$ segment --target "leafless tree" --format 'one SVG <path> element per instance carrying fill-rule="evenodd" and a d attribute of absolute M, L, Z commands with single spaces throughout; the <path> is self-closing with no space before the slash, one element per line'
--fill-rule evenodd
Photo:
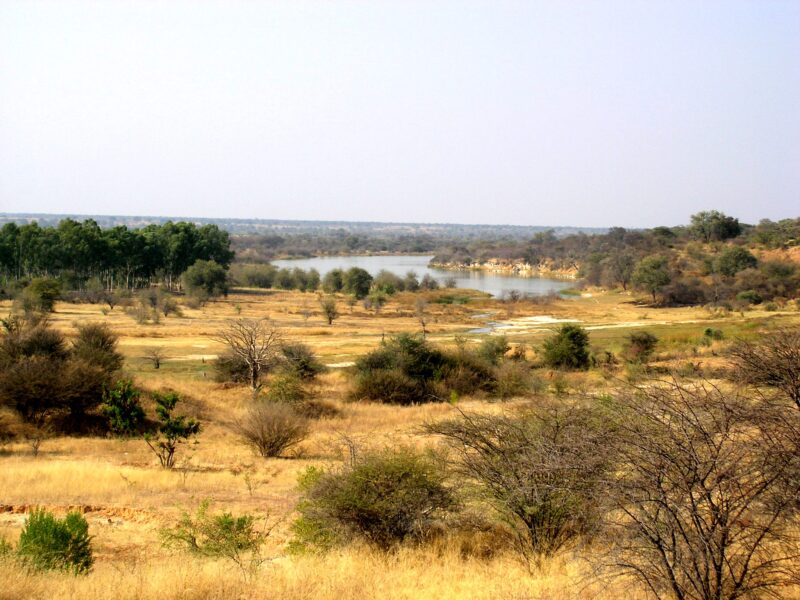
<path fill-rule="evenodd" d="M 528 410 L 516 416 L 499 416 L 461 413 L 459 418 L 425 425 L 426 432 L 444 437 L 454 456 L 451 468 L 473 486 L 477 492 L 491 503 L 517 534 L 518 548 L 526 559 L 532 559 L 537 563 L 591 530 L 597 521 L 597 494 L 608 464 L 608 455 L 604 450 L 608 431 L 601 427 L 591 408 L 578 406 L 562 406 L 554 403 Z"/>
<path fill-rule="evenodd" d="M 213 338 L 224 344 L 232 355 L 247 367 L 248 381 L 251 389 L 258 390 L 260 383 L 260 378 L 278 358 L 282 342 L 282 332 L 272 323 L 265 319 L 238 319 L 229 321 L 226 327 Z"/>
<path fill-rule="evenodd" d="M 164 352 L 162 348 L 157 347 L 153 347 L 146 350 L 144 356 L 148 360 L 150 361 L 154 369 L 159 369 L 164 358 Z"/>
<path fill-rule="evenodd" d="M 755 402 L 736 393 L 723 391 L 706 383 L 689 386 L 671 381 L 625 392 L 616 397 L 617 443 L 607 451 L 620 461 L 609 484 L 608 539 L 614 543 L 609 562 L 612 572 L 632 576 L 644 583 L 654 597 L 682 600 L 728 600 L 774 594 L 785 585 L 798 582 L 796 564 L 799 555 L 796 520 L 800 482 L 800 414 L 786 410 L 782 402 L 763 400 Z"/>
<path fill-rule="evenodd" d="M 760 343 L 738 342 L 731 351 L 735 377 L 744 382 L 756 385 L 761 385 L 778 389 L 800 408 L 800 329 L 782 329 L 766 337 Z"/>

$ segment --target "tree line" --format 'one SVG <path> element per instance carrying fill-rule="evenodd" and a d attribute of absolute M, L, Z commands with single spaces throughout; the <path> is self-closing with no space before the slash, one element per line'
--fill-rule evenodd
<path fill-rule="evenodd" d="M 198 226 L 188 222 L 170 222 L 133 229 L 124 226 L 102 229 L 92 218 L 81 222 L 71 219 L 63 219 L 56 227 L 42 227 L 35 222 L 22 226 L 9 222 L 0 229 L 0 276 L 5 284 L 42 277 L 59 279 L 67 287 L 81 289 L 90 279 L 99 279 L 108 290 L 143 288 L 160 281 L 171 289 L 178 285 L 181 274 L 198 261 L 213 261 L 226 269 L 234 257 L 229 234 L 215 225 Z"/>
<path fill-rule="evenodd" d="M 466 267 L 492 259 L 513 263 L 524 263 L 553 270 L 574 271 L 585 284 L 626 290 L 633 287 L 650 295 L 653 302 L 668 305 L 727 304 L 731 307 L 792 298 L 800 291 L 800 270 L 795 262 L 778 258 L 759 258 L 753 251 L 784 249 L 800 245 L 800 219 L 787 219 L 776 223 L 766 220 L 755 226 L 741 224 L 739 220 L 718 211 L 703 211 L 692 216 L 690 225 L 636 230 L 614 227 L 604 234 L 595 235 L 577 234 L 559 238 L 553 231 L 538 233 L 528 241 L 499 244 L 487 241 L 456 245 L 437 253 L 432 262 Z"/>

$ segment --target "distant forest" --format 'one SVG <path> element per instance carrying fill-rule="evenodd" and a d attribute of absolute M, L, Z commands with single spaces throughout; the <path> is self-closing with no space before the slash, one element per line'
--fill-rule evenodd
<path fill-rule="evenodd" d="M 57 279 L 62 289 L 79 289 L 90 280 L 97 280 L 107 289 L 135 289 L 159 284 L 174 290 L 191 266 L 199 263 L 194 279 L 209 281 L 214 268 L 223 270 L 207 289 L 226 290 L 225 274 L 235 257 L 239 267 L 227 275 L 228 284 L 310 290 L 322 285 L 319 274 L 274 269 L 267 264 L 275 258 L 344 254 L 405 253 L 428 253 L 435 256 L 432 262 L 454 268 L 473 268 L 489 261 L 577 273 L 582 285 L 635 289 L 649 295 L 653 303 L 668 305 L 708 304 L 734 307 L 765 302 L 780 303 L 797 297 L 800 286 L 800 218 L 748 225 L 715 210 L 693 214 L 690 225 L 632 230 L 617 227 L 594 232 L 498 226 L 376 224 L 305 222 L 274 222 L 268 233 L 233 235 L 215 223 L 167 222 L 132 228 L 120 223 L 105 228 L 91 218 L 81 222 L 68 218 L 48 226 L 34 222 L 21 225 L 9 221 L 0 228 L 0 276 L 17 287 L 34 278 Z M 405 287 L 385 274 L 373 284 L 399 290 Z"/>

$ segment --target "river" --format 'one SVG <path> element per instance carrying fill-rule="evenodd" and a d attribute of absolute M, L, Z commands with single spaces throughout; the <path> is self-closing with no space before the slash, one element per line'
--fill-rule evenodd
<path fill-rule="evenodd" d="M 448 277 L 455 279 L 457 288 L 473 289 L 489 293 L 496 297 L 501 297 L 504 293 L 515 290 L 524 294 L 543 295 L 570 287 L 573 283 L 569 281 L 539 277 L 527 277 L 518 275 L 476 270 L 463 271 L 435 269 L 430 268 L 428 264 L 433 257 L 429 255 L 395 255 L 361 256 L 350 255 L 296 259 L 276 260 L 271 263 L 280 268 L 300 268 L 306 270 L 314 268 L 323 276 L 329 271 L 337 268 L 346 270 L 352 267 L 361 267 L 374 276 L 381 270 L 386 270 L 402 277 L 409 271 L 414 271 L 420 280 L 425 274 L 429 274 L 441 283 Z"/>

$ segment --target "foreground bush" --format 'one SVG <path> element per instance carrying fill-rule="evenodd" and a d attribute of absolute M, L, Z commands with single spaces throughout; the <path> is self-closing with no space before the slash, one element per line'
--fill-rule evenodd
<path fill-rule="evenodd" d="M 728 392 L 710 384 L 686 385 L 676 382 L 624 391 L 616 396 L 613 417 L 618 435 L 607 451 L 618 462 L 607 493 L 614 509 L 607 512 L 607 536 L 615 542 L 606 563 L 612 571 L 636 578 L 657 597 L 706 600 L 779 596 L 787 586 L 797 582 L 797 558 L 800 553 L 800 539 L 797 528 L 797 501 L 800 491 L 800 415 L 787 400 L 762 399 L 756 402 L 734 390 Z"/>
<path fill-rule="evenodd" d="M 303 441 L 308 436 L 309 426 L 307 419 L 296 412 L 289 404 L 268 401 L 260 402 L 250 407 L 237 422 L 235 428 L 246 444 L 262 457 L 276 457 Z"/>
<path fill-rule="evenodd" d="M 292 546 L 294 550 L 311 549 L 326 549 L 358 538 L 385 551 L 407 540 L 420 539 L 440 520 L 456 509 L 457 504 L 453 494 L 446 485 L 443 472 L 431 457 L 409 449 L 399 449 L 370 453 L 357 457 L 353 463 L 330 472 L 309 468 L 301 478 L 300 487 L 303 497 L 298 507 L 301 517 L 293 525 L 295 539 Z"/>
<path fill-rule="evenodd" d="M 212 558 L 223 558 L 233 561 L 241 570 L 251 572 L 263 562 L 260 551 L 270 531 L 258 529 L 256 518 L 248 514 L 237 516 L 226 512 L 215 515 L 208 514 L 209 501 L 203 501 L 197 511 L 196 515 L 193 519 L 188 513 L 184 513 L 176 526 L 160 530 L 164 546 L 179 548 L 200 556 Z"/>
<path fill-rule="evenodd" d="M 66 570 L 77 574 L 86 573 L 91 569 L 93 561 L 90 537 L 88 533 L 88 524 L 82 515 L 76 512 L 68 513 L 65 518 L 59 519 L 44 510 L 36 510 L 30 514 L 20 535 L 17 553 L 23 563 L 37 570 Z"/>
<path fill-rule="evenodd" d="M 460 476 L 463 483 L 472 487 L 480 498 L 488 501 L 517 534 L 518 548 L 526 556 L 539 561 L 593 530 L 599 518 L 598 500 L 609 465 L 605 450 L 608 433 L 601 425 L 596 410 L 577 406 L 566 407 L 555 404 L 530 410 L 517 416 L 495 416 L 462 413 L 457 419 L 429 424 L 425 429 L 428 433 L 442 436 L 452 451 L 451 469 Z"/>

